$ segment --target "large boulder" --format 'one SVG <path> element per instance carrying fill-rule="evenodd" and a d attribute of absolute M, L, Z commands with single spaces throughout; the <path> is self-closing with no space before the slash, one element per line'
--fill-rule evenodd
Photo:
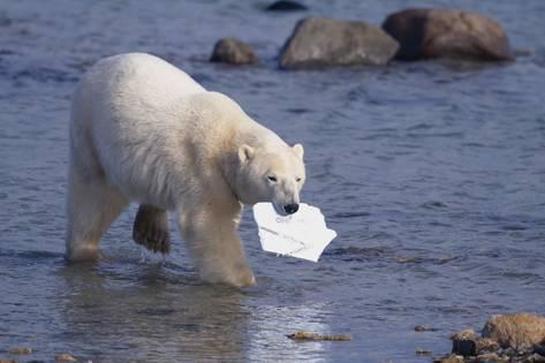
<path fill-rule="evenodd" d="M 297 23 L 292 34 L 283 47 L 280 57 L 280 67 L 286 69 L 317 68 L 331 66 L 376 65 L 384 65 L 393 57 L 398 48 L 397 42 L 391 37 L 379 28 L 362 22 L 352 21 L 342 21 L 317 17 L 312 17 L 301 20 Z"/>
<path fill-rule="evenodd" d="M 244 64 L 253 64 L 258 62 L 258 59 L 251 47 L 247 44 L 235 38 L 223 38 L 216 43 L 210 59 L 211 62 L 219 62 L 239 65 Z"/>
<path fill-rule="evenodd" d="M 509 43 L 508 38 L 500 24 L 489 18 L 476 13 L 449 9 L 409 9 L 389 15 L 382 25 L 383 29 L 400 43 L 400 48 L 395 57 L 402 60 L 413 60 L 442 57 L 467 59 L 485 61 L 492 61 L 513 60 L 513 55 Z"/>
<path fill-rule="evenodd" d="M 545 317 L 526 313 L 516 313 L 518 314 L 493 315 L 486 323 L 483 329 L 482 335 L 498 342 L 504 348 L 510 347 L 519 350 L 525 350 L 541 344 L 545 344 Z"/>

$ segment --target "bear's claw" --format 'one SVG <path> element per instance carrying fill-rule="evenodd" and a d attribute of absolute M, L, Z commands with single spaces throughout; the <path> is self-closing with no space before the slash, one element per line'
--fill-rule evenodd
<path fill-rule="evenodd" d="M 136 216 L 133 228 L 133 240 L 147 249 L 155 253 L 159 252 L 163 254 L 168 254 L 170 251 L 170 236 L 168 222 L 168 216 L 166 211 L 149 205 L 140 205 Z"/>

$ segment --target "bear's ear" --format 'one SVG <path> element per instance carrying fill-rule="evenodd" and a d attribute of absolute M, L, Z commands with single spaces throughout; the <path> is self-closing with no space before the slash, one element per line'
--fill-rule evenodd
<path fill-rule="evenodd" d="M 239 159 L 241 163 L 245 163 L 251 159 L 253 157 L 254 153 L 254 149 L 250 146 L 246 144 L 244 144 L 239 147 L 238 153 Z"/>
<path fill-rule="evenodd" d="M 301 160 L 303 159 L 304 151 L 304 149 L 302 145 L 300 144 L 295 144 L 292 148 L 292 149 Z"/>

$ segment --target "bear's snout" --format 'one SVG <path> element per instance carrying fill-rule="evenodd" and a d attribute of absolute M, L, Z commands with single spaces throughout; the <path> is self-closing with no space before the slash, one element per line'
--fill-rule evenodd
<path fill-rule="evenodd" d="M 288 204 L 283 207 L 285 212 L 289 215 L 297 212 L 299 208 L 299 204 L 295 203 L 291 203 L 293 204 Z"/>

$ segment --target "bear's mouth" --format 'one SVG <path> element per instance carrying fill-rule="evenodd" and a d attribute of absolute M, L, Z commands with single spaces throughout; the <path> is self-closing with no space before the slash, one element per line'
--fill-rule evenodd
<path fill-rule="evenodd" d="M 283 217 L 285 217 L 289 215 L 283 208 L 282 206 L 278 206 L 277 204 L 273 202 L 272 204 L 274 209 L 277 214 Z"/>

